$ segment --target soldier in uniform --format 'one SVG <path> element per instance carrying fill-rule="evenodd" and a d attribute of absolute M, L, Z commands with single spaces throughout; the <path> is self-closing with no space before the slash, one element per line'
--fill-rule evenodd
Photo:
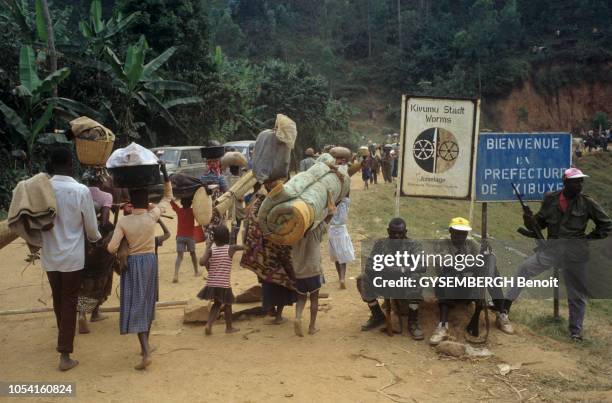
<path fill-rule="evenodd" d="M 595 200 L 582 193 L 585 175 L 578 168 L 569 168 L 563 174 L 563 190 L 546 193 L 538 213 L 534 217 L 540 229 L 547 229 L 549 242 L 543 247 L 537 248 L 535 254 L 527 258 L 518 268 L 516 277 L 532 278 L 554 266 L 562 270 L 567 290 L 570 338 L 574 341 L 582 341 L 582 326 L 587 301 L 586 278 L 586 266 L 589 256 L 588 239 L 605 239 L 612 229 L 612 220 Z M 512 303 L 519 295 L 522 289 L 516 285 L 509 290 L 504 308 L 509 312 Z M 530 215 L 524 215 L 525 226 L 533 232 Z M 595 223 L 595 229 L 587 235 L 586 230 L 589 219 Z"/>

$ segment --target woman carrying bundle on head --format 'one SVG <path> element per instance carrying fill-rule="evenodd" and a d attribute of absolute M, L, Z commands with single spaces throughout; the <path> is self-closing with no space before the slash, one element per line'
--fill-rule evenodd
<path fill-rule="evenodd" d="M 157 288 L 157 261 L 155 253 L 155 229 L 162 213 L 165 209 L 170 207 L 169 203 L 172 198 L 172 187 L 164 164 L 160 162 L 164 181 L 164 196 L 157 206 L 149 205 L 148 188 L 133 188 L 129 190 L 131 203 L 133 207 L 132 214 L 119 218 L 107 250 L 114 255 L 117 251 L 123 238 L 127 240 L 129 250 L 127 268 L 122 271 L 120 286 L 120 334 L 137 333 L 141 347 L 142 360 L 134 369 L 142 370 L 151 364 L 151 349 L 149 343 L 150 327 L 155 315 L 155 307 Z"/>

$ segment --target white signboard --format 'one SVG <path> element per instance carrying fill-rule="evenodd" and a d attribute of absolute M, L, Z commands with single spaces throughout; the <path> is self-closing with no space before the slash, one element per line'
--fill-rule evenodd
<path fill-rule="evenodd" d="M 478 129 L 479 101 L 470 99 L 453 99 L 404 96 L 402 104 L 402 129 L 401 138 L 402 162 L 400 182 L 401 194 L 405 196 L 432 197 L 458 199 L 468 199 L 471 195 L 472 176 L 474 161 L 475 135 Z"/>

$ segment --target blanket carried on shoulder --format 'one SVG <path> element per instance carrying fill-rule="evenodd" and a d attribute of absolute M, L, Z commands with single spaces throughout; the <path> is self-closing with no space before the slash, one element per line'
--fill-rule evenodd
<path fill-rule="evenodd" d="M 40 173 L 30 178 L 19 182 L 13 191 L 13 195 L 9 209 L 7 222 L 10 229 L 15 233 L 26 241 L 30 245 L 37 247 L 42 247 L 42 238 L 41 231 L 52 227 L 56 215 L 57 205 L 54 191 L 51 184 L 49 175 L 45 173 Z"/>

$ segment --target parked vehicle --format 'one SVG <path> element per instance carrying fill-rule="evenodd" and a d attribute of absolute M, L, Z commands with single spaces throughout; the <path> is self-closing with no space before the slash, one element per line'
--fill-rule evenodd
<path fill-rule="evenodd" d="M 176 174 L 182 174 L 194 177 L 199 179 L 204 173 L 205 165 L 205 160 L 201 154 L 201 150 L 202 146 L 164 146 L 150 149 L 158 156 L 158 158 L 166 163 L 167 171 L 169 175 Z M 163 193 L 163 185 L 158 185 L 150 188 L 150 197 L 152 201 L 160 200 Z"/>

